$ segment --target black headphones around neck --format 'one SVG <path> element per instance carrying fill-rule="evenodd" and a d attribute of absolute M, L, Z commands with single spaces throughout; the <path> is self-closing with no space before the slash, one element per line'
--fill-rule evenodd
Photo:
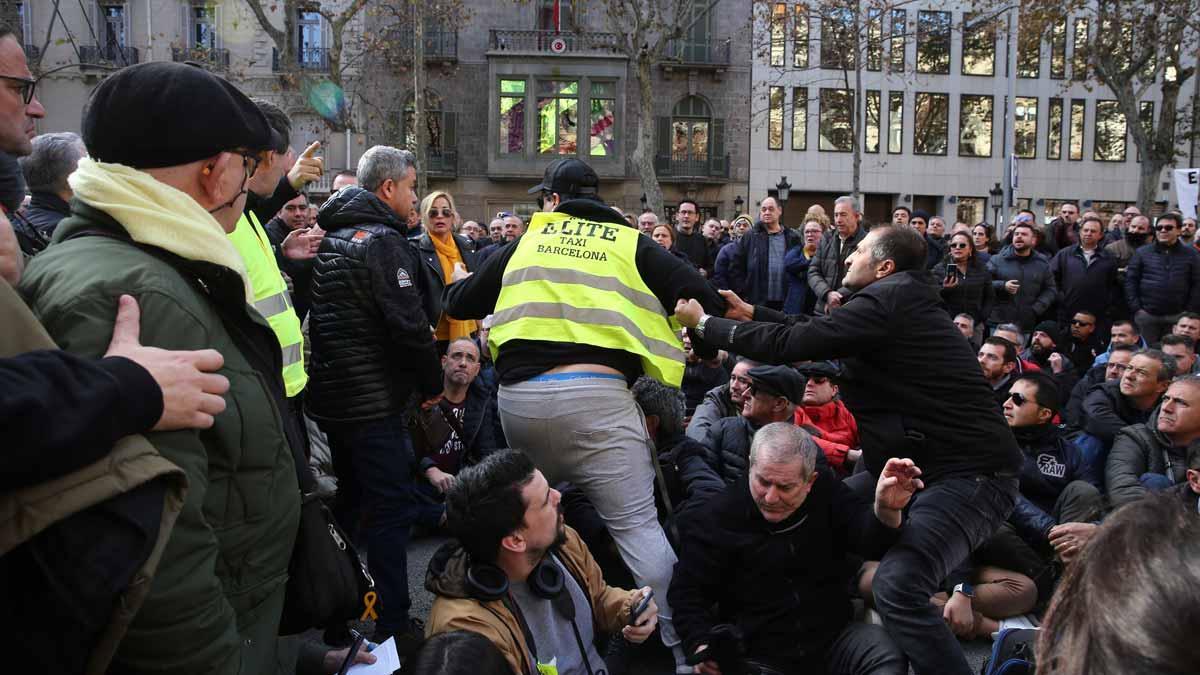
<path fill-rule="evenodd" d="M 485 601 L 493 601 L 503 599 L 509 592 L 509 581 L 504 571 L 495 564 L 480 562 L 472 562 L 468 567 L 466 575 L 466 583 L 472 597 Z M 554 555 L 550 552 L 533 569 L 526 581 L 532 593 L 540 598 L 550 600 L 558 598 L 563 592 L 565 581 L 563 572 L 559 565 L 554 562 Z"/>

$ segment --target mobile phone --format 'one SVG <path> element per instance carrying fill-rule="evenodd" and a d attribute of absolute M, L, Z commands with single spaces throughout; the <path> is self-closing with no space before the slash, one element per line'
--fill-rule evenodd
<path fill-rule="evenodd" d="M 956 265 L 952 264 L 949 264 L 946 269 L 945 280 L 948 282 L 954 280 L 958 278 L 959 271 Z"/>
<path fill-rule="evenodd" d="M 353 641 L 345 658 L 336 674 L 339 675 L 345 675 L 352 664 L 354 664 L 357 653 L 363 646 L 365 641 L 365 637 L 351 628 L 350 632 L 353 637 Z"/>
<path fill-rule="evenodd" d="M 634 607 L 629 616 L 628 625 L 633 626 L 642 613 L 646 610 L 654 596 L 654 592 L 652 588 L 648 593 L 646 593 L 641 601 Z"/>

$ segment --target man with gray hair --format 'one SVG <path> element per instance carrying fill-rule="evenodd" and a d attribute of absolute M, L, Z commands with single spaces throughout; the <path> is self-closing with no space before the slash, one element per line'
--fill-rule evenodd
<path fill-rule="evenodd" d="M 809 433 L 785 421 L 760 428 L 751 445 L 749 475 L 700 508 L 682 537 L 680 558 L 668 593 L 679 632 L 702 673 L 738 672 L 750 662 L 782 672 L 906 674 L 907 659 L 881 626 L 850 621 L 853 612 L 845 580 L 844 558 L 850 551 L 869 558 L 883 553 L 898 536 L 903 510 L 922 483 L 920 470 L 910 459 L 888 459 L 875 486 L 873 504 L 857 494 L 818 461 L 822 453 Z M 745 647 L 745 663 L 730 662 L 726 643 L 740 638 Z"/>
<path fill-rule="evenodd" d="M 318 220 L 327 233 L 320 245 L 313 270 L 310 334 L 313 349 L 308 398 L 308 411 L 328 437 L 340 489 L 334 511 L 352 534 L 363 512 L 370 514 L 367 543 L 370 566 L 381 601 L 375 642 L 394 636 L 400 653 L 410 656 L 423 641 L 423 626 L 410 619 L 406 546 L 417 511 L 414 500 L 413 449 L 406 422 L 411 413 L 409 401 L 415 397 L 426 410 L 440 401 L 444 382 L 435 342 L 416 283 L 419 263 L 405 237 L 406 219 L 412 209 L 415 174 L 413 153 L 387 146 L 374 146 L 365 152 L 356 167 L 360 185 L 343 187 L 322 206 Z"/>
<path fill-rule="evenodd" d="M 838 308 L 851 293 L 842 283 L 847 269 L 847 258 L 868 233 L 860 224 L 861 213 L 856 199 L 850 196 L 841 196 L 834 202 L 834 228 L 824 233 L 808 268 L 808 284 L 817 297 L 816 314 L 824 314 Z"/>
<path fill-rule="evenodd" d="M 31 201 L 23 213 L 36 238 L 48 243 L 57 224 L 70 213 L 69 201 L 74 194 L 67 181 L 68 176 L 76 170 L 79 159 L 87 155 L 82 139 L 75 133 L 62 132 L 39 135 L 32 140 L 32 153 L 19 159 L 27 188 L 31 194 Z"/>

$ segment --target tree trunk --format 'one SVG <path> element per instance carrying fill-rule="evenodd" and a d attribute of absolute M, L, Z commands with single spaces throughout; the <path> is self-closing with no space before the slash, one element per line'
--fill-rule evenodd
<path fill-rule="evenodd" d="M 424 0 L 415 0 L 413 4 L 414 38 L 413 63 L 414 83 L 413 110 L 413 124 L 416 140 L 415 152 L 417 161 L 416 173 L 417 177 L 417 191 L 418 199 L 423 198 L 428 192 L 428 147 L 429 141 L 426 120 L 425 99 L 426 81 L 424 31 Z"/>
<path fill-rule="evenodd" d="M 652 57 L 646 50 L 638 51 L 635 62 L 639 93 L 638 99 L 639 109 L 639 125 L 636 144 L 632 154 L 632 162 L 646 197 L 648 208 L 661 217 L 664 213 L 662 191 L 654 167 L 655 140 L 654 135 L 654 104 L 655 100 L 652 84 Z"/>
<path fill-rule="evenodd" d="M 860 8 L 857 1 L 854 6 L 854 26 L 853 35 L 854 41 L 852 55 L 854 62 L 855 77 L 852 132 L 854 140 L 852 146 L 853 153 L 852 162 L 852 194 L 860 209 L 864 208 L 861 192 L 861 183 L 862 145 L 865 139 L 863 120 L 866 102 L 864 97 L 862 71 L 864 66 L 863 62 L 866 56 L 861 47 L 861 33 Z"/>

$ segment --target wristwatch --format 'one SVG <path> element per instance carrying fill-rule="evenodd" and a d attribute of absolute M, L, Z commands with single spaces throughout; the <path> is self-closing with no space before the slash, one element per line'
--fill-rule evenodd
<path fill-rule="evenodd" d="M 707 320 L 711 317 L 707 314 L 702 314 L 695 328 L 696 334 L 701 338 L 705 338 L 705 327 Z"/>
<path fill-rule="evenodd" d="M 974 599 L 975 595 L 973 584 L 963 582 L 956 585 L 953 590 L 953 593 L 960 593 L 971 599 Z"/>

